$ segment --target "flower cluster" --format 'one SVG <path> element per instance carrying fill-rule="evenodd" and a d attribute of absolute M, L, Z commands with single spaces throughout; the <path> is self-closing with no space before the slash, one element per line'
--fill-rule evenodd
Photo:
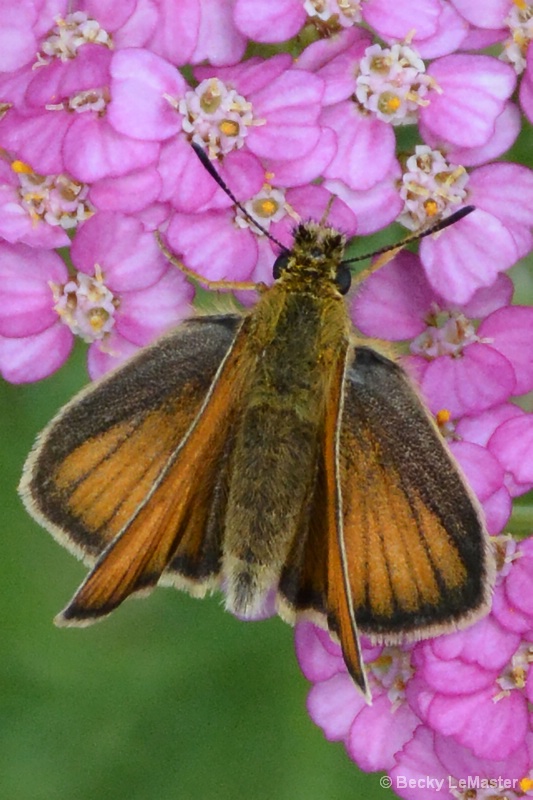
<path fill-rule="evenodd" d="M 322 631 L 307 622 L 297 626 L 296 648 L 305 676 L 315 684 L 308 697 L 308 709 L 312 718 L 322 727 L 328 739 L 344 741 L 349 754 L 364 770 L 388 770 L 391 785 L 400 796 L 423 799 L 434 795 L 455 798 L 504 796 L 493 792 L 497 781 L 505 781 L 505 797 L 509 800 L 533 789 L 531 711 L 533 688 L 531 665 L 533 658 L 533 592 L 530 585 L 533 566 L 533 539 L 519 543 L 504 537 L 499 543 L 501 565 L 491 614 L 470 628 L 411 645 L 372 647 L 369 643 L 364 648 L 374 705 L 368 706 L 355 688 L 345 668 L 339 647 Z M 487 782 L 487 794 L 470 795 L 472 776 Z"/>
<path fill-rule="evenodd" d="M 533 172 L 522 164 L 501 160 L 533 116 L 533 6 L 528 0 L 398 0 L 205 0 L 104 2 L 100 0 L 25 0 L 16 7 L 0 0 L 0 333 L 0 373 L 12 383 L 35 381 L 52 373 L 66 361 L 76 335 L 87 341 L 89 375 L 99 376 L 188 315 L 194 288 L 160 251 L 153 233 L 159 230 L 183 264 L 207 278 L 269 282 L 276 251 L 264 230 L 288 245 L 295 220 L 323 218 L 350 236 L 375 233 L 396 220 L 415 233 L 469 203 L 477 210 L 435 237 L 425 237 L 416 256 L 405 252 L 365 282 L 353 305 L 353 319 L 364 334 L 411 343 L 405 364 L 419 384 L 483 506 L 491 535 L 501 534 L 509 518 L 512 498 L 533 488 L 533 417 L 510 400 L 533 390 L 533 309 L 512 304 L 513 285 L 504 272 L 533 248 Z M 524 780 L 516 794 L 529 788 L 531 732 L 533 604 L 531 539 L 515 547 L 505 539 L 500 544 L 502 565 L 491 615 L 468 630 L 409 646 L 366 648 L 375 700 L 371 708 L 355 693 L 336 645 L 307 622 L 297 629 L 297 649 L 304 672 L 313 683 L 309 711 L 331 739 L 343 739 L 352 758 L 364 769 L 400 774 L 503 775 Z M 203 147 L 222 177 L 262 230 L 251 224 L 207 173 L 191 148 L 191 141 Z M 397 784 L 404 797 L 422 796 Z M 400 155 L 398 141 L 411 143 Z"/>

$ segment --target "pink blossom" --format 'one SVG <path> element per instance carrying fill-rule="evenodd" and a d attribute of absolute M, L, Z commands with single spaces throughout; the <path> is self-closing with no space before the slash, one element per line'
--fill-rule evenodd
<path fill-rule="evenodd" d="M 10 0 L 3 0 L 0 4 L 0 72 L 11 72 L 23 67 L 32 61 L 39 48 L 40 25 L 41 21 L 38 5 L 30 0 L 23 0 L 17 4 L 16 13 Z M 63 11 L 66 5 L 65 0 L 58 0 L 55 8 L 49 8 L 52 16 Z"/>
<path fill-rule="evenodd" d="M 443 300 L 424 279 L 419 260 L 411 254 L 404 252 L 368 279 L 355 299 L 353 311 L 356 324 L 367 335 L 399 340 L 416 337 L 411 345 L 412 355 L 407 363 L 415 370 L 430 408 L 436 412 L 445 407 L 454 417 L 481 411 L 504 401 L 510 396 L 529 391 L 533 383 L 533 361 L 524 352 L 524 342 L 528 343 L 533 330 L 533 313 L 531 309 L 508 306 L 512 289 L 510 282 L 504 277 L 499 278 L 492 291 L 479 290 L 466 305 L 450 304 Z M 476 329 L 475 318 L 484 320 Z"/>
<path fill-rule="evenodd" d="M 369 189 L 357 191 L 351 188 L 342 180 L 326 179 L 323 184 L 326 189 L 340 198 L 355 213 L 357 220 L 357 230 L 360 235 L 367 235 L 380 230 L 395 220 L 402 209 L 403 205 L 397 186 L 397 180 L 400 174 L 400 167 L 394 162 L 391 171 L 381 180 L 376 183 Z"/>
<path fill-rule="evenodd" d="M 316 177 L 324 164 L 323 147 L 331 156 L 331 143 L 319 124 L 320 100 L 324 89 L 321 79 L 298 70 L 290 70 L 290 58 L 280 56 L 267 60 L 251 59 L 243 65 L 218 69 L 215 74 L 211 68 L 198 68 L 197 73 L 200 83 L 195 90 L 187 90 L 180 75 L 164 61 L 145 51 L 130 50 L 117 55 L 112 65 L 112 81 L 113 100 L 110 106 L 110 118 L 117 129 L 140 139 L 174 140 L 178 133 L 206 148 L 211 158 L 228 155 L 243 147 L 258 158 L 285 163 L 299 158 L 305 165 L 305 178 Z M 184 170 L 191 175 L 200 171 L 194 153 L 179 148 Z"/>
<path fill-rule="evenodd" d="M 98 180 L 109 175 L 121 175 L 155 162 L 159 148 L 155 142 L 135 140 L 113 128 L 106 113 L 110 80 L 110 69 L 113 57 L 110 51 L 100 45 L 86 44 L 75 57 L 67 61 L 55 60 L 39 69 L 28 85 L 26 93 L 27 105 L 23 112 L 12 108 L 0 122 L 0 142 L 42 174 L 67 172 L 76 179 L 86 182 Z M 80 141 L 84 141 L 84 148 L 79 148 Z"/>
<path fill-rule="evenodd" d="M 56 175 L 41 175 L 34 173 L 30 166 L 14 158 L 10 165 L 5 161 L 0 160 L 0 230 L 0 236 L 8 242 L 22 242 L 32 246 L 49 248 L 66 246 L 70 241 L 66 232 L 91 215 L 92 207 L 88 198 L 88 187 L 64 174 Z"/>
<path fill-rule="evenodd" d="M 500 533 L 509 519 L 511 512 L 511 497 L 505 485 L 505 470 L 497 458 L 485 447 L 463 440 L 455 441 L 450 441 L 450 449 L 457 460 L 469 484 L 482 506 L 487 530 L 492 536 Z"/>
<path fill-rule="evenodd" d="M 489 446 L 502 465 L 512 476 L 514 483 L 515 494 L 521 494 L 533 487 L 533 462 L 531 456 L 531 448 L 533 440 L 533 417 L 529 414 L 517 414 L 514 418 L 508 419 L 499 426 L 490 438 Z"/>
<path fill-rule="evenodd" d="M 519 407 L 511 403 L 506 403 L 472 416 L 464 416 L 454 424 L 453 437 L 475 444 L 479 447 L 486 448 L 504 472 L 502 486 L 490 497 L 483 501 L 489 531 L 494 534 L 500 532 L 510 516 L 512 498 L 530 490 L 532 484 L 518 482 L 513 475 L 522 464 L 521 437 L 522 431 L 518 430 L 518 436 L 514 435 L 514 431 L 509 429 L 505 423 L 526 414 Z"/>
<path fill-rule="evenodd" d="M 428 129 L 435 135 L 450 143 L 464 147 L 482 146 L 487 142 L 493 131 L 496 120 L 503 110 L 514 89 L 516 81 L 513 69 L 494 58 L 487 56 L 461 55 L 453 54 L 433 62 L 428 69 L 428 74 L 436 83 L 437 87 L 428 94 L 428 105 L 421 108 L 420 115 L 422 130 Z"/>
<path fill-rule="evenodd" d="M 245 35 L 258 42 L 281 42 L 291 38 L 296 35 L 306 20 L 305 9 L 301 0 L 241 0 L 236 0 L 234 10 L 234 17 L 237 27 Z"/>
<path fill-rule="evenodd" d="M 349 30 L 331 44 L 320 42 L 311 45 L 302 55 L 300 62 L 307 69 L 316 69 L 326 82 L 325 100 L 329 103 L 340 101 L 352 96 L 357 105 L 383 121 L 398 125 L 414 122 L 420 117 L 422 131 L 442 143 L 471 148 L 484 146 L 493 134 L 495 122 L 502 113 L 517 81 L 512 68 L 489 56 L 451 55 L 432 62 L 427 70 L 414 44 L 393 44 L 389 49 L 370 43 L 366 36 L 357 31 Z"/>
<path fill-rule="evenodd" d="M 265 60 L 253 58 L 238 66 L 219 69 L 215 73 L 209 66 L 195 69 L 196 77 L 204 82 L 215 78 L 225 86 L 233 88 L 245 101 L 243 108 L 250 104 L 252 119 L 248 121 L 245 113 L 242 119 L 245 124 L 240 123 L 240 132 L 231 146 L 241 145 L 241 135 L 246 148 L 260 158 L 270 158 L 284 161 L 302 157 L 312 152 L 320 140 L 321 128 L 319 123 L 320 105 L 324 89 L 323 81 L 308 72 L 290 69 L 290 59 L 282 55 Z M 195 134 L 199 136 L 198 123 L 205 124 L 200 117 L 191 123 Z"/>
<path fill-rule="evenodd" d="M 410 674 L 408 650 L 402 651 L 398 648 L 388 648 L 364 646 L 365 659 L 369 666 L 369 678 L 375 700 L 372 707 L 368 706 L 346 671 L 339 646 L 331 642 L 328 634 L 308 622 L 297 625 L 295 639 L 296 649 L 302 670 L 308 679 L 315 684 L 308 696 L 308 711 L 315 722 L 322 727 L 328 740 L 343 740 L 350 756 L 364 769 L 369 771 L 386 769 L 392 766 L 394 754 L 410 737 L 419 721 L 403 701 L 403 684 Z"/>
<path fill-rule="evenodd" d="M 232 205 L 232 201 L 210 176 L 194 153 L 185 138 L 180 136 L 166 142 L 162 146 L 158 168 L 161 184 L 159 200 L 170 204 L 178 212 L 193 213 L 209 209 L 227 208 Z M 259 192 L 267 180 L 264 167 L 254 155 L 246 151 L 238 150 L 229 153 L 217 169 L 227 186 L 231 186 L 235 196 L 243 200 Z"/>
<path fill-rule="evenodd" d="M 503 629 L 493 617 L 489 616 L 466 631 L 461 631 L 421 643 L 414 648 L 413 661 L 416 667 L 416 675 L 407 688 L 407 697 L 413 708 L 427 725 L 437 732 L 453 738 L 458 744 L 469 749 L 477 758 L 498 760 L 507 757 L 522 747 L 529 727 L 527 700 L 521 688 L 521 683 L 515 683 L 514 660 L 519 657 L 521 647 L 519 635 Z M 452 637 L 452 656 L 446 650 L 448 637 Z"/>
<path fill-rule="evenodd" d="M 335 156 L 323 171 L 325 179 L 342 180 L 351 189 L 358 191 L 369 190 L 393 172 L 396 166 L 394 133 L 391 127 L 381 120 L 371 117 L 360 111 L 352 101 L 344 101 L 333 106 L 325 108 L 321 117 L 322 124 L 332 129 L 337 137 L 337 150 Z"/>
<path fill-rule="evenodd" d="M 529 121 L 533 123 L 533 48 L 529 48 L 527 54 L 527 69 L 521 82 L 519 95 L 522 108 Z"/>
<path fill-rule="evenodd" d="M 297 655 L 304 674 L 314 684 L 309 694 L 308 707 L 311 717 L 322 727 L 327 738 L 344 742 L 351 757 L 365 770 L 388 769 L 394 789 L 403 797 L 426 798 L 429 790 L 440 791 L 434 784 L 421 786 L 427 792 L 417 793 L 417 783 L 402 783 L 402 777 L 426 776 L 444 780 L 444 788 L 451 791 L 456 782 L 472 774 L 491 779 L 499 776 L 521 780 L 527 774 L 531 731 L 528 709 L 528 675 L 532 646 L 521 630 L 506 623 L 506 614 L 492 612 L 469 628 L 429 639 L 410 646 L 363 649 L 374 700 L 372 707 L 366 706 L 343 665 L 340 648 L 330 640 L 327 634 L 309 623 L 298 624 L 295 638 Z M 530 558 L 533 554 L 533 537 L 514 548 L 510 547 L 495 590 L 495 605 L 515 612 L 520 620 L 533 620 L 533 595 Z"/>
<path fill-rule="evenodd" d="M 377 35 L 386 40 L 403 40 L 409 35 L 427 47 L 430 55 L 434 52 L 430 47 L 436 48 L 436 42 L 440 40 L 440 48 L 446 52 L 458 46 L 464 37 L 467 27 L 464 23 L 460 27 L 460 17 L 439 0 L 414 0 L 409 3 L 399 3 L 393 6 L 386 0 L 353 0 L 343 3 L 333 0 L 318 3 L 313 0 L 275 0 L 256 2 L 252 0 L 237 0 L 235 4 L 235 22 L 239 29 L 251 39 L 261 42 L 281 42 L 295 36 L 306 23 L 328 32 L 332 35 L 359 25 L 362 21 L 375 30 Z M 447 35 L 442 31 L 446 24 L 453 33 Z"/>
<path fill-rule="evenodd" d="M 37 380 L 58 368 L 68 356 L 75 334 L 89 342 L 89 371 L 93 378 L 141 346 L 148 343 L 188 314 L 193 289 L 181 273 L 166 262 L 152 235 L 135 219 L 116 214 L 96 214 L 80 228 L 72 246 L 72 260 L 79 272 L 70 279 L 63 261 L 55 254 L 31 249 L 23 245 L 5 246 L 0 269 L 4 272 L 0 325 L 0 363 L 4 377 L 14 382 Z"/>
<path fill-rule="evenodd" d="M 366 51 L 372 44 L 372 40 L 367 31 L 354 27 L 344 30 L 335 37 L 317 40 L 305 48 L 294 67 L 304 69 L 315 73 L 324 80 L 325 88 L 323 99 L 324 105 L 330 105 L 348 99 L 353 95 L 355 86 L 354 81 L 359 63 Z"/>
<path fill-rule="evenodd" d="M 156 28 L 160 22 L 158 7 L 159 3 L 155 3 L 150 0 L 131 0 L 123 3 L 103 4 L 98 0 L 78 0 L 76 7 L 87 14 L 90 19 L 97 20 L 99 25 L 112 36 L 113 44 L 115 49 L 121 49 L 127 47 L 135 47 L 146 46 L 150 37 L 154 35 Z"/>
<path fill-rule="evenodd" d="M 474 756 L 472 752 L 446 737 L 434 733 L 424 725 L 419 725 L 414 736 L 396 756 L 397 764 L 389 773 L 392 791 L 408 800 L 427 800 L 431 797 L 453 800 L 475 790 L 472 781 L 479 781 L 476 793 L 478 797 L 486 797 L 495 796 L 495 792 L 504 794 L 509 799 L 520 796 L 520 783 L 527 769 L 527 753 L 525 749 L 501 760 L 483 759 Z M 512 793 L 508 790 L 510 786 L 514 787 Z"/>
<path fill-rule="evenodd" d="M 521 126 L 521 118 L 520 111 L 514 103 L 508 102 L 501 113 L 495 120 L 492 134 L 486 142 L 481 146 L 472 147 L 455 145 L 449 142 L 445 142 L 428 129 L 424 129 L 424 140 L 432 149 L 442 150 L 449 162 L 467 167 L 482 165 L 494 160 L 507 151 L 514 143 L 518 136 Z"/>
<path fill-rule="evenodd" d="M 502 25 L 503 18 L 511 7 L 511 0 L 488 0 L 484 3 L 482 8 L 476 3 L 471 0 L 449 0 L 457 10 L 461 14 L 472 24 L 481 28 L 496 29 L 500 28 Z"/>
<path fill-rule="evenodd" d="M 159 200 L 162 190 L 162 182 L 160 173 L 155 166 L 149 166 L 131 172 L 125 175 L 114 177 L 108 176 L 92 183 L 89 193 L 89 200 L 97 210 L 106 211 L 119 211 L 129 214 L 136 214 L 150 207 Z M 168 209 L 163 216 L 168 216 Z"/>
<path fill-rule="evenodd" d="M 2 303 L 0 307 L 0 335 L 7 337 L 21 337 L 40 333 L 57 322 L 57 316 L 54 312 L 50 302 L 49 282 L 60 283 L 68 280 L 68 272 L 64 261 L 54 252 L 31 248 L 24 245 L 10 245 L 3 243 L 1 249 L 2 254 L 0 262 L 2 294 Z"/>
<path fill-rule="evenodd" d="M 182 66 L 190 61 L 198 43 L 202 12 L 200 0 L 180 0 L 180 13 L 176 13 L 176 7 L 173 0 L 158 0 L 157 5 L 158 19 L 147 47 L 150 51 L 159 55 L 171 64 Z"/>
<path fill-rule="evenodd" d="M 531 122 L 533 118 L 533 57 L 530 43 L 533 38 L 533 24 L 531 12 L 531 3 L 527 0 L 523 2 L 511 2 L 511 0 L 492 0 L 483 6 L 482 14 L 477 5 L 466 0 L 454 0 L 454 4 L 463 16 L 474 24 L 479 26 L 478 31 L 486 29 L 493 34 L 493 40 L 464 42 L 468 47 L 485 47 L 495 42 L 501 43 L 502 51 L 500 58 L 511 66 L 517 75 L 522 76 L 519 92 L 519 98 L 523 111 Z"/>
<path fill-rule="evenodd" d="M 72 337 L 69 331 L 62 326 L 53 308 L 53 298 L 49 282 L 64 283 L 68 280 L 68 272 L 64 262 L 57 254 L 45 250 L 35 249 L 22 244 L 11 245 L 5 244 L 0 245 L 1 300 L 0 307 L 2 311 L 0 322 L 0 369 L 4 378 L 14 383 L 38 380 L 54 372 L 68 356 L 72 345 Z"/>
<path fill-rule="evenodd" d="M 222 4 L 217 0 L 200 0 L 200 21 L 195 49 L 190 59 L 191 63 L 199 63 L 207 61 L 216 66 L 222 66 L 236 63 L 241 60 L 246 48 L 246 39 L 235 25 L 233 15 L 234 0 Z"/>
<path fill-rule="evenodd" d="M 521 634 L 531 639 L 531 633 L 533 629 L 533 616 L 530 587 L 533 552 L 533 537 L 529 537 L 516 544 L 511 542 L 510 553 L 508 557 L 506 574 L 503 575 L 499 590 L 495 595 L 492 613 L 501 625 L 508 630 Z"/>
<path fill-rule="evenodd" d="M 423 37 L 416 31 L 412 39 L 408 31 L 402 38 L 414 42 L 417 50 L 421 57 L 425 59 L 437 58 L 448 54 L 460 49 L 470 49 L 467 45 L 468 38 L 471 33 L 471 30 L 463 17 L 454 10 L 453 6 L 443 0 L 438 1 L 440 12 L 436 18 L 436 24 L 429 36 Z M 386 42 L 394 43 L 396 37 L 383 36 Z"/>
<path fill-rule="evenodd" d="M 463 167 L 448 163 L 440 151 L 433 151 L 427 146 L 417 146 L 413 155 L 407 159 L 399 193 L 404 200 L 404 208 L 399 220 L 413 231 L 425 227 L 437 216 L 446 216 L 468 201 L 476 206 L 475 211 L 438 236 L 425 238 L 420 245 L 420 256 L 428 278 L 434 289 L 442 296 L 453 302 L 463 304 L 469 300 L 477 289 L 490 286 L 501 271 L 508 268 L 530 249 L 533 241 L 531 231 L 533 215 L 527 203 L 515 204 L 516 190 L 526 199 L 533 195 L 533 171 L 519 165 L 508 163 L 493 164 L 478 168 L 468 175 Z"/>

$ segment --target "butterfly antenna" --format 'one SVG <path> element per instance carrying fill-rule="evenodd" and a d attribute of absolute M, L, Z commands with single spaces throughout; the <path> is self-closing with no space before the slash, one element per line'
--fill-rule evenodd
<path fill-rule="evenodd" d="M 191 146 L 204 167 L 211 176 L 241 212 L 249 223 L 258 229 L 280 248 L 284 252 L 288 253 L 289 249 L 285 246 L 277 239 L 264 227 L 259 222 L 253 218 L 239 201 L 216 170 L 203 148 L 195 142 L 191 142 Z"/>
<path fill-rule="evenodd" d="M 408 236 L 394 245 L 389 245 L 369 253 L 366 253 L 344 261 L 341 263 L 344 265 L 371 258 L 380 255 L 390 253 L 394 254 L 409 244 L 436 233 L 454 224 L 474 211 L 476 207 L 471 204 L 460 209 L 449 216 L 440 220 L 430 227 L 418 233 Z"/>

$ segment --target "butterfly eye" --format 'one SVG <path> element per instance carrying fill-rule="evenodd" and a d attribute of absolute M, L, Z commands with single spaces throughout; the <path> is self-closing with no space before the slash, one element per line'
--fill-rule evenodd
<path fill-rule="evenodd" d="M 276 281 L 281 275 L 281 274 L 288 265 L 289 255 L 291 255 L 287 252 L 284 252 L 276 258 L 276 260 L 273 266 L 273 276 Z"/>
<path fill-rule="evenodd" d="M 341 263 L 338 268 L 337 275 L 335 281 L 339 292 L 343 295 L 347 294 L 351 286 L 351 280 L 352 276 L 348 266 L 344 265 Z"/>

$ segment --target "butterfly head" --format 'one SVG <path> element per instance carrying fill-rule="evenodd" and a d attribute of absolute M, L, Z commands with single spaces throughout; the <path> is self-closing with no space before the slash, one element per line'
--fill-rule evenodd
<path fill-rule="evenodd" d="M 342 263 L 346 241 L 343 234 L 333 228 L 320 225 L 316 223 L 308 222 L 299 224 L 295 229 L 293 246 L 291 250 L 284 251 L 275 261 L 273 273 L 275 278 L 297 286 L 334 286 L 339 293 L 345 294 L 350 287 L 351 274 L 348 267 Z"/>

